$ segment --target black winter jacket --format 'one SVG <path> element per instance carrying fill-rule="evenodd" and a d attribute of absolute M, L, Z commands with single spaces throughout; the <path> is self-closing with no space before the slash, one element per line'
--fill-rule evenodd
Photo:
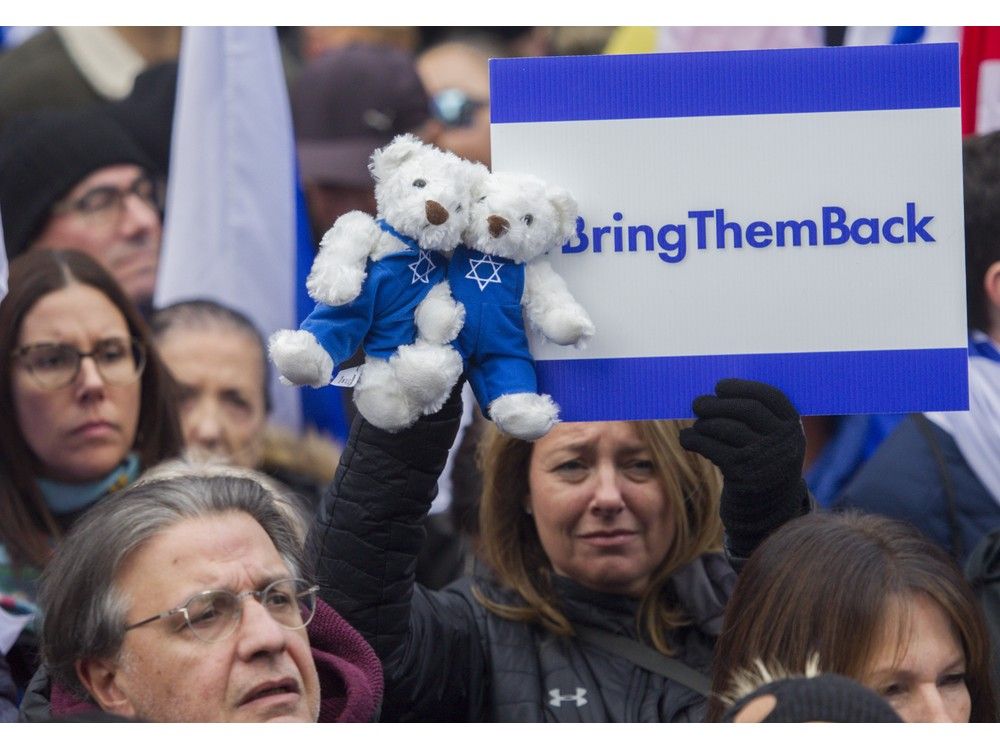
<path fill-rule="evenodd" d="M 475 586 L 494 601 L 513 601 L 511 593 L 484 579 L 465 578 L 437 593 L 414 585 L 414 563 L 423 541 L 422 521 L 435 494 L 437 480 L 458 426 L 458 404 L 452 399 L 441 412 L 396 435 L 388 435 L 359 419 L 355 421 L 334 482 L 324 498 L 314 540 L 319 546 L 318 576 L 322 596 L 370 641 L 383 662 L 386 685 L 382 720 L 459 721 L 674 721 L 701 720 L 706 699 L 684 687 L 589 644 L 553 635 L 539 626 L 503 619 L 488 611 L 472 594 Z M 734 570 L 720 553 L 702 556 L 671 579 L 669 593 L 692 618 L 692 624 L 673 634 L 676 657 L 707 674 L 725 603 L 735 582 Z M 635 600 L 593 592 L 567 579 L 556 578 L 555 586 L 568 619 L 636 638 Z"/>

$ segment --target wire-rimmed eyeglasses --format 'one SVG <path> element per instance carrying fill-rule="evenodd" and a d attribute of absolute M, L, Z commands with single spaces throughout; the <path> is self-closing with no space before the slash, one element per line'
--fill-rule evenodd
<path fill-rule="evenodd" d="M 254 597 L 281 627 L 291 630 L 301 629 L 307 626 L 315 614 L 318 587 L 302 579 L 292 578 L 274 581 L 261 590 L 236 593 L 224 590 L 208 590 L 194 595 L 180 606 L 126 626 L 126 631 L 178 614 L 183 614 L 187 626 L 198 639 L 207 642 L 214 642 L 225 638 L 235 631 L 243 613 L 244 601 L 247 597 Z"/>
<path fill-rule="evenodd" d="M 75 380 L 79 372 L 83 358 L 90 357 L 94 362 L 103 379 L 109 384 L 124 385 L 132 383 L 142 374 L 146 361 L 146 351 L 142 341 L 134 337 L 129 339 L 114 337 L 98 341 L 90 352 L 84 352 L 69 343 L 39 343 L 21 347 L 13 352 L 12 357 L 20 363 L 39 386 L 52 391 L 67 386 Z"/>

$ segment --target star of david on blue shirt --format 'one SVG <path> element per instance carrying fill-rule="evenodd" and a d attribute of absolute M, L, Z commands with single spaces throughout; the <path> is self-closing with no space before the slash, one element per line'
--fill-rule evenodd
<path fill-rule="evenodd" d="M 429 255 L 422 249 L 418 249 L 418 259 L 413 263 L 408 265 L 414 274 L 410 284 L 418 283 L 418 281 L 425 284 L 429 283 L 429 275 L 436 267 Z"/>
<path fill-rule="evenodd" d="M 466 274 L 465 278 L 477 281 L 480 291 L 484 290 L 488 284 L 493 283 L 502 284 L 501 280 L 499 276 L 499 271 L 504 265 L 493 260 L 491 255 L 484 255 L 483 258 L 478 260 L 470 258 L 470 271 Z M 480 275 L 479 267 L 483 265 L 489 266 L 492 272 L 489 276 L 485 278 Z"/>

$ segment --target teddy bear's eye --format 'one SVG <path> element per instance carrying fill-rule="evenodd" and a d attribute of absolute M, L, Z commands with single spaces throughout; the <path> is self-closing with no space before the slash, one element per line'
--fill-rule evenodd
<path fill-rule="evenodd" d="M 463 208 L 461 204 L 455 206 L 455 213 L 461 213 L 463 209 Z"/>
<path fill-rule="evenodd" d="M 483 195 L 476 200 L 477 203 L 480 203 L 484 201 L 486 197 L 487 196 Z"/>
<path fill-rule="evenodd" d="M 418 179 L 413 182 L 413 186 L 418 188 L 422 188 L 426 187 L 427 183 L 424 179 Z"/>
<path fill-rule="evenodd" d="M 532 224 L 534 219 L 533 215 L 529 214 L 526 214 L 526 215 L 522 217 L 522 221 L 528 226 Z"/>

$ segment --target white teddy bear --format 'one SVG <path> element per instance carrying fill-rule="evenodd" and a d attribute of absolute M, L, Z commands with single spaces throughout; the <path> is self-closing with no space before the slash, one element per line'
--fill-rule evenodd
<path fill-rule="evenodd" d="M 450 296 L 446 279 L 447 259 L 467 226 L 472 185 L 482 169 L 407 135 L 397 136 L 390 145 L 373 153 L 369 168 L 374 178 L 378 219 L 357 210 L 341 216 L 323 237 L 306 285 L 317 306 L 297 330 L 280 330 L 271 337 L 268 353 L 284 379 L 293 385 L 328 386 L 336 367 L 363 345 L 366 356 L 353 396 L 359 411 L 371 424 L 393 432 L 412 425 L 420 414 L 438 411 L 462 372 L 462 360 L 447 343 L 456 336 L 464 321 L 464 310 Z M 421 320 L 421 340 L 417 343 L 415 315 Z"/>
<path fill-rule="evenodd" d="M 533 358 L 529 350 L 524 323 L 525 318 L 548 339 L 557 344 L 582 346 L 596 331 L 590 317 L 569 292 L 564 281 L 541 256 L 549 250 L 559 248 L 574 234 L 578 205 L 566 190 L 548 185 L 534 176 L 485 172 L 475 187 L 464 245 L 458 246 L 449 263 L 448 279 L 455 299 L 465 307 L 465 324 L 452 345 L 463 355 L 466 375 L 481 406 L 501 431 L 525 440 L 535 440 L 547 433 L 558 420 L 558 408 L 549 395 L 538 394 Z M 418 329 L 423 336 L 424 319 L 418 319 Z"/>

